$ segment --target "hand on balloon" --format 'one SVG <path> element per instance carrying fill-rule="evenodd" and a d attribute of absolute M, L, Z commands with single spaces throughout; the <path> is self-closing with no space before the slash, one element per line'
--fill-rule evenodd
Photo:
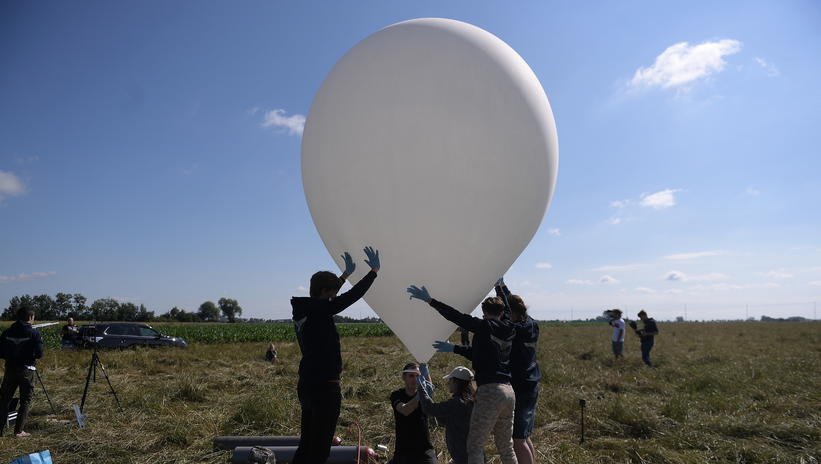
<path fill-rule="evenodd" d="M 435 341 L 432 345 L 436 350 L 438 352 L 454 352 L 455 345 L 448 342 L 442 341 Z"/>
<path fill-rule="evenodd" d="M 366 264 L 370 266 L 372 271 L 377 272 L 380 268 L 380 263 L 379 252 L 370 246 L 366 246 L 363 251 L 366 255 L 367 259 L 365 261 Z"/>
<path fill-rule="evenodd" d="M 499 287 L 503 287 L 505 285 L 504 278 L 502 277 L 500 277 L 497 281 L 495 285 L 495 286 Z"/>
<path fill-rule="evenodd" d="M 356 266 L 351 255 L 347 252 L 341 255 L 345 265 L 345 269 L 343 273 L 345 277 L 352 275 L 355 270 Z"/>
<path fill-rule="evenodd" d="M 405 290 L 410 294 L 411 299 L 415 298 L 424 301 L 428 303 L 433 299 L 424 285 L 420 288 L 414 285 L 412 285 Z"/>

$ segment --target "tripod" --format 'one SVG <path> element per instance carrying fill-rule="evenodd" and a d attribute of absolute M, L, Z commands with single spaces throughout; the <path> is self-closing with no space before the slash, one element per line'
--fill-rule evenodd
<path fill-rule="evenodd" d="M 115 390 L 114 389 L 110 381 L 106 368 L 101 361 L 97 351 L 97 346 L 95 341 L 92 357 L 88 369 L 84 390 L 79 408 L 79 412 L 82 413 L 87 396 L 90 383 L 93 379 L 96 383 L 96 375 L 97 367 L 99 367 L 107 382 L 110 391 L 113 395 L 117 404 L 117 405 L 121 412 L 123 411 Z"/>
<path fill-rule="evenodd" d="M 53 414 L 57 414 L 54 406 L 49 396 L 44 384 L 40 375 L 39 370 L 35 370 L 36 377 L 39 382 L 42 389 L 51 408 Z"/>

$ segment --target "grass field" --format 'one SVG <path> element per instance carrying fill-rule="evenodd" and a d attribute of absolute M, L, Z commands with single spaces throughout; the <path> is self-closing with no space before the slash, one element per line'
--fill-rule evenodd
<path fill-rule="evenodd" d="M 538 354 L 543 375 L 534 439 L 541 463 L 692 463 L 715 462 L 762 463 L 816 463 L 821 454 L 821 323 L 773 323 L 663 323 L 653 354 L 657 369 L 641 366 L 636 338 L 627 338 L 625 361 L 614 362 L 609 352 L 609 329 L 606 325 L 544 326 Z M 298 434 L 299 410 L 295 389 L 299 350 L 292 341 L 277 342 L 282 363 L 273 366 L 262 361 L 265 342 L 201 343 L 192 341 L 188 349 L 146 349 L 100 352 L 125 410 L 118 412 L 101 376 L 92 387 L 86 407 L 90 425 L 83 431 L 76 427 L 69 407 L 80 400 L 90 353 L 49 350 L 40 364 L 41 374 L 59 413 L 52 415 L 41 391 L 37 392 L 28 429 L 34 436 L 28 440 L 0 437 L 0 464 L 19 454 L 50 448 L 57 463 L 228 463 L 230 452 L 211 452 L 211 439 L 218 434 Z M 387 396 L 402 384 L 397 371 L 410 357 L 395 336 L 343 337 L 343 409 L 337 433 L 349 444 L 356 442 L 356 424 L 360 425 L 364 443 L 393 445 L 393 422 Z M 435 379 L 466 359 L 450 354 L 438 354 L 430 362 Z M 579 444 L 579 400 L 587 400 L 585 444 Z M 433 431 L 437 451 L 445 451 L 443 430 Z M 444 399 L 441 388 L 436 399 Z"/>

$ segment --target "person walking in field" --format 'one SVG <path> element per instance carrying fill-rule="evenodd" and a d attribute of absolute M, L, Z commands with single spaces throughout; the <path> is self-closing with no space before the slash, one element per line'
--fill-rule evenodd
<path fill-rule="evenodd" d="M 367 246 L 364 250 L 371 271 L 347 292 L 337 295 L 346 278 L 354 272 L 355 264 L 349 253 L 344 253 L 345 270 L 339 277 L 328 271 L 317 272 L 311 277 L 309 297 L 294 297 L 290 300 L 297 339 L 302 355 L 299 367 L 297 391 L 301 408 L 300 443 L 294 457 L 293 464 L 324 464 L 328 458 L 341 407 L 341 392 L 340 381 L 342 366 L 339 335 L 333 317 L 363 297 L 374 281 L 380 268 L 379 252 Z"/>
<path fill-rule="evenodd" d="M 623 358 L 625 327 L 625 323 L 622 317 L 622 311 L 618 309 L 608 311 L 612 318 L 609 322 L 609 325 L 614 329 L 611 338 L 611 347 L 615 358 Z"/>
<path fill-rule="evenodd" d="M 482 319 L 465 314 L 433 298 L 425 287 L 411 285 L 407 290 L 411 298 L 415 298 L 426 302 L 448 320 L 473 332 L 472 349 L 472 365 L 474 369 L 476 382 L 478 386 L 467 439 L 468 457 L 468 464 L 480 464 L 484 463 L 483 448 L 491 431 L 503 464 L 517 464 L 517 459 L 514 451 L 512 435 L 515 398 L 511 382 L 510 359 L 515 333 L 515 329 L 511 321 L 502 320 L 505 305 L 499 297 L 487 297 L 481 305 L 483 313 Z"/>
<path fill-rule="evenodd" d="M 447 389 L 451 396 L 447 401 L 435 403 L 423 384 L 424 380 L 420 375 L 418 379 L 418 396 L 422 411 L 427 416 L 436 418 L 445 428 L 445 442 L 451 458 L 450 464 L 468 464 L 467 440 L 471 416 L 475 399 L 476 388 L 473 378 L 473 374 L 467 367 L 457 366 L 444 378 L 447 382 Z"/>
<path fill-rule="evenodd" d="M 40 332 L 32 327 L 35 316 L 34 310 L 28 308 L 21 308 L 17 314 L 17 320 L 7 329 L 0 334 L 0 358 L 5 359 L 5 367 L 3 379 L 0 385 L 0 437 L 2 437 L 8 421 L 8 408 L 15 392 L 19 387 L 20 401 L 15 425 L 14 436 L 18 438 L 25 438 L 31 436 L 24 429 L 28 416 L 30 404 L 33 396 L 36 371 L 36 359 L 43 357 L 43 342 Z"/>
<path fill-rule="evenodd" d="M 390 400 L 394 417 L 396 438 L 393 457 L 388 464 L 437 464 L 437 458 L 436 453 L 431 442 L 426 415 L 420 406 L 419 392 L 424 390 L 424 378 L 419 364 L 412 362 L 405 365 L 401 372 L 403 387 L 391 393 Z"/>
<path fill-rule="evenodd" d="M 642 361 L 648 366 L 653 368 L 653 364 L 650 358 L 650 352 L 654 345 L 654 338 L 659 333 L 657 325 L 654 319 L 649 317 L 645 311 L 641 310 L 638 314 L 640 320 L 640 324 L 636 324 L 635 322 L 631 322 L 631 326 L 636 334 L 640 338 L 640 342 Z"/>

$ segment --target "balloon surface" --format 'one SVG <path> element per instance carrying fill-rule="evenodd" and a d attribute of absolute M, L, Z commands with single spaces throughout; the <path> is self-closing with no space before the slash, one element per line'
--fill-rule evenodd
<path fill-rule="evenodd" d="M 455 20 L 428 18 L 400 22 L 377 32 L 357 44 L 334 66 L 314 98 L 305 126 L 302 143 L 302 168 L 303 184 L 310 212 L 324 244 L 341 269 L 345 267 L 340 255 L 347 250 L 357 258 L 358 266 L 350 282 L 357 282 L 369 269 L 361 260 L 363 246 L 371 245 L 380 251 L 382 269 L 364 299 L 401 340 L 418 361 L 426 362 L 433 354 L 432 342 L 449 338 L 455 327 L 422 301 L 410 301 L 405 290 L 409 284 L 426 285 L 433 297 L 467 313 L 472 312 L 533 238 L 548 207 L 557 175 L 558 147 L 555 124 L 547 96 L 531 68 L 510 46 L 483 29 Z"/>

